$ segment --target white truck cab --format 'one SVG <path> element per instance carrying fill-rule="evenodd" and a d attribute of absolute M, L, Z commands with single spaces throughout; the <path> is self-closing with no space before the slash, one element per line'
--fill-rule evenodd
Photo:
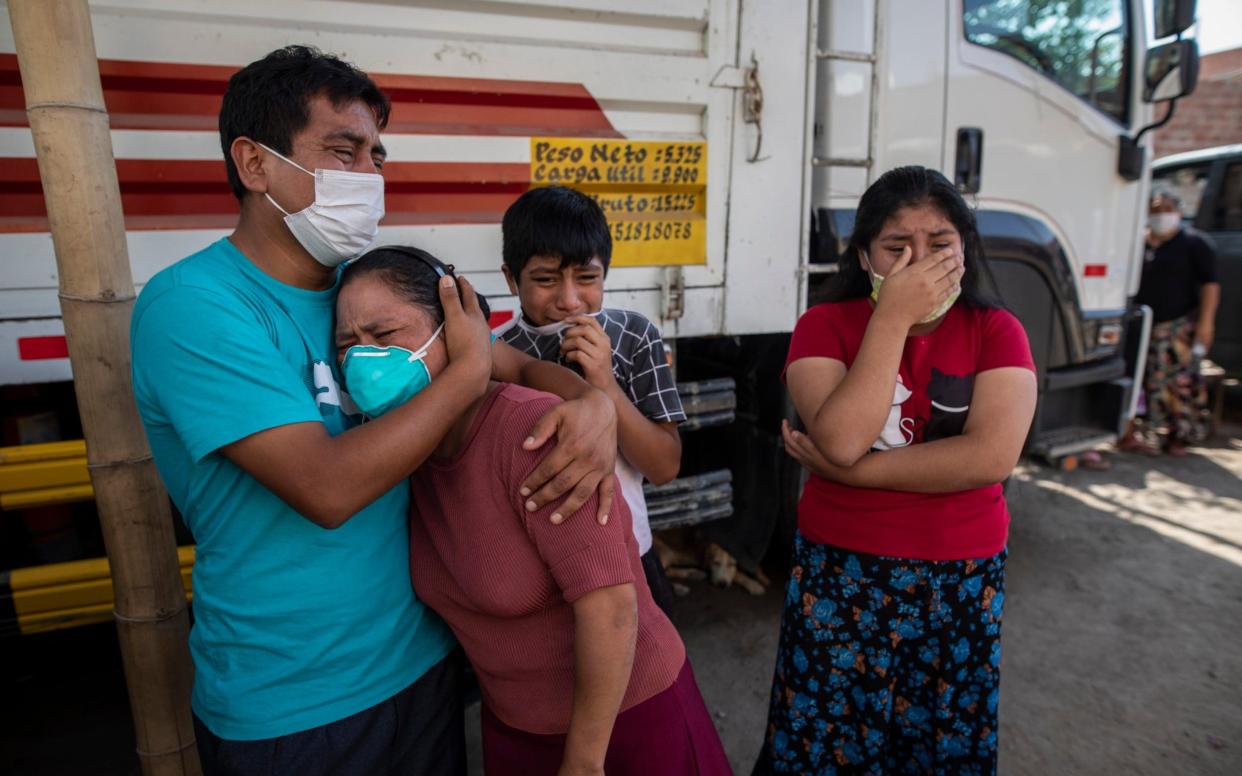
<path fill-rule="evenodd" d="M 922 2 L 823 0 L 820 4 L 813 201 L 815 233 L 810 272 L 831 270 L 852 226 L 853 208 L 866 185 L 884 170 L 912 163 L 940 169 L 974 200 L 993 289 L 1026 326 L 1040 375 L 1041 399 L 1028 450 L 1053 460 L 1115 438 L 1132 413 L 1137 360 L 1125 358 L 1123 331 L 1136 314 L 1129 302 L 1139 283 L 1148 182 L 1141 159 L 1134 175 L 1134 136 L 1150 119 L 1154 83 L 1149 84 L 1145 10 L 1139 0 L 1103 0 L 1069 5 L 1045 0 L 926 0 Z M 1193 4 L 1155 3 L 1160 36 L 1179 34 L 1193 17 Z M 1186 69 L 1192 85 L 1195 61 L 1190 53 Z M 1143 330 L 1139 325 L 1130 345 L 1136 349 Z M 1179 44 L 1167 49 L 1173 56 L 1186 50 Z"/>

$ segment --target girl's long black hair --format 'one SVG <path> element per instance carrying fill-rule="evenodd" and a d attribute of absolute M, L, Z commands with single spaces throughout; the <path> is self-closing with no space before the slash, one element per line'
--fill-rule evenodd
<path fill-rule="evenodd" d="M 984 255 L 974 213 L 955 186 L 941 173 L 921 166 L 913 165 L 896 168 L 881 175 L 864 193 L 857 208 L 854 229 L 847 249 L 839 263 L 839 270 L 827 284 L 820 301 L 836 302 L 867 297 L 873 291 L 870 276 L 862 264 L 860 255 L 880 232 L 885 222 L 902 208 L 930 204 L 939 209 L 955 227 L 961 238 L 965 260 L 959 301 L 971 307 L 982 308 L 1000 307 L 999 302 L 981 288 L 981 273 L 984 269 Z"/>

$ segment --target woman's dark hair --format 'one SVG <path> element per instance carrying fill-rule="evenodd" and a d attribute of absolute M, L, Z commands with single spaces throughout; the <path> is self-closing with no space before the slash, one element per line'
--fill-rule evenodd
<path fill-rule="evenodd" d="M 980 288 L 980 276 L 983 269 L 984 255 L 974 213 L 955 186 L 939 172 L 920 166 L 913 165 L 896 168 L 881 175 L 864 193 L 857 208 L 854 228 L 846 251 L 839 261 L 839 270 L 828 284 L 820 301 L 842 301 L 870 296 L 872 289 L 871 278 L 861 262 L 860 252 L 867 250 L 888 219 L 901 209 L 929 204 L 935 207 L 953 224 L 961 238 L 965 261 L 960 300 L 968 306 L 983 308 L 998 307 L 1000 303 Z"/>
<path fill-rule="evenodd" d="M 292 153 L 292 139 L 310 123 L 310 100 L 321 93 L 338 108 L 359 100 L 371 108 L 380 130 L 386 126 L 390 111 L 390 101 L 366 74 L 347 62 L 309 46 L 291 45 L 274 51 L 241 69 L 229 79 L 219 114 L 219 130 L 230 187 L 238 200 L 242 200 L 247 191 L 232 160 L 231 147 L 236 138 L 243 137 L 262 143 L 287 156 Z"/>
<path fill-rule="evenodd" d="M 408 246 L 385 246 L 373 249 L 347 264 L 342 271 L 338 291 L 342 290 L 350 283 L 366 276 L 374 275 L 385 283 L 389 288 L 412 304 L 426 311 L 437 326 L 444 322 L 444 311 L 439 298 L 438 285 L 439 279 L 445 275 L 456 277 L 454 268 L 424 250 Z M 478 293 L 479 303 L 485 318 L 491 314 L 484 296 Z"/>
<path fill-rule="evenodd" d="M 551 256 L 561 258 L 561 268 L 584 265 L 594 258 L 599 257 L 606 273 L 610 265 L 612 241 L 606 216 L 596 201 L 585 194 L 563 186 L 547 186 L 526 191 L 507 210 L 502 219 L 502 260 L 516 282 L 531 256 Z"/>

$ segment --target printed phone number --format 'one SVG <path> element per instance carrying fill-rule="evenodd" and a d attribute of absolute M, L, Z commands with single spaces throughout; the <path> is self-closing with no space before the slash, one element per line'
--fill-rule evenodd
<path fill-rule="evenodd" d="M 647 222 L 619 222 L 611 225 L 612 236 L 614 241 L 623 242 L 641 242 L 667 240 L 687 240 L 692 238 L 694 231 L 693 222 L 645 221 Z"/>

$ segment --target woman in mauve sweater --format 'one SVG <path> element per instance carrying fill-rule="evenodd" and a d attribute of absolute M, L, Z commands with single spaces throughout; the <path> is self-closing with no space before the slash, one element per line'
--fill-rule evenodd
<path fill-rule="evenodd" d="M 721 774 L 732 773 L 675 629 L 654 602 L 645 581 L 625 501 L 615 496 L 606 524 L 598 524 L 595 499 L 554 525 L 552 507 L 528 513 L 518 488 L 551 447 L 525 451 L 523 444 L 534 423 L 558 398 L 510 384 L 495 383 L 450 430 L 433 455 L 411 478 L 410 563 L 415 593 L 450 625 L 476 670 L 482 691 L 484 767 L 488 774 Z M 437 286 L 452 270 L 421 250 L 380 248 L 347 266 L 339 284 L 337 336 L 347 393 L 360 397 L 363 410 L 383 406 L 385 398 L 408 400 L 410 391 L 448 365 Z"/>

